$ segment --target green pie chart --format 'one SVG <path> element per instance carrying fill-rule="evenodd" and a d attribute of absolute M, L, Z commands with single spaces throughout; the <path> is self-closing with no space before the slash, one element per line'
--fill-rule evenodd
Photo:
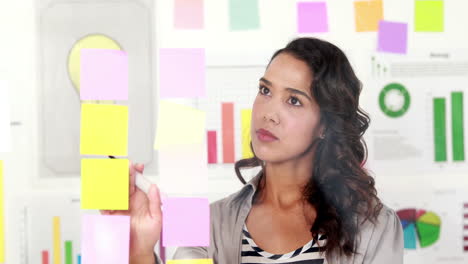
<path fill-rule="evenodd" d="M 379 104 L 380 108 L 385 115 L 392 118 L 397 118 L 402 116 L 408 111 L 410 104 L 411 98 L 410 100 L 410 95 L 407 89 L 402 84 L 396 83 L 390 83 L 383 88 L 379 95 Z"/>

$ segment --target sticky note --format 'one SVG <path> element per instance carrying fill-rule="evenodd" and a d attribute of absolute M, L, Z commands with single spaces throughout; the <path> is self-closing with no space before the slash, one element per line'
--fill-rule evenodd
<path fill-rule="evenodd" d="M 208 162 L 209 164 L 213 164 L 217 163 L 217 132 L 215 131 L 207 131 L 207 144 L 208 158 Z"/>
<path fill-rule="evenodd" d="M 129 161 L 126 159 L 81 159 L 81 208 L 84 209 L 121 210 L 128 210 L 128 199 L 129 195 L 128 191 L 129 187 Z"/>
<path fill-rule="evenodd" d="M 4 161 L 0 160 L 0 263 L 5 263 L 5 242 L 4 223 L 4 191 L 3 162 Z"/>
<path fill-rule="evenodd" d="M 444 32 L 444 1 L 440 0 L 415 0 L 415 32 Z"/>
<path fill-rule="evenodd" d="M 207 152 L 207 147 L 206 142 L 204 139 L 202 144 L 194 144 L 182 146 L 176 146 L 169 148 L 162 149 L 158 151 L 159 169 L 160 180 L 158 185 L 165 193 L 179 195 L 205 194 L 208 190 L 208 175 Z"/>
<path fill-rule="evenodd" d="M 159 107 L 155 142 L 154 147 L 155 149 L 159 149 L 173 146 L 193 144 L 200 144 L 205 136 L 206 116 L 205 112 L 191 107 L 162 100 L 159 103 Z"/>
<path fill-rule="evenodd" d="M 169 260 L 165 263 L 168 264 L 213 264 L 213 260 L 211 259 L 184 259 L 182 260 Z"/>
<path fill-rule="evenodd" d="M 8 88 L 9 87 L 6 81 L 0 80 L 0 153 L 5 152 L 11 152 L 11 140 L 10 119 L 10 106 Z"/>
<path fill-rule="evenodd" d="M 80 146 L 80 155 L 101 155 L 126 156 L 127 154 L 128 140 L 128 106 L 114 105 L 86 104 L 81 104 L 81 111 Z"/>
<path fill-rule="evenodd" d="M 356 32 L 367 32 L 378 31 L 379 21 L 383 19 L 383 2 L 380 0 L 366 0 L 362 1 L 354 1 L 355 16 Z"/>
<path fill-rule="evenodd" d="M 251 130 L 250 132 L 251 124 L 251 120 L 252 110 L 250 109 L 244 109 L 242 110 L 241 111 L 241 130 L 242 140 L 241 138 L 242 146 L 242 157 L 243 159 L 247 158 L 251 158 L 254 157 L 253 152 L 252 152 L 250 147 L 251 137 Z"/>
<path fill-rule="evenodd" d="M 327 6 L 326 2 L 297 2 L 297 19 L 298 33 L 315 33 L 328 32 L 328 27 Z"/>
<path fill-rule="evenodd" d="M 98 263 L 127 264 L 129 263 L 129 252 L 130 230 L 130 216 L 111 215 L 83 215 L 82 219 L 81 240 L 81 257 L 83 263 Z"/>
<path fill-rule="evenodd" d="M 201 48 L 161 48 L 159 51 L 159 94 L 161 99 L 170 98 L 193 98 L 204 97 L 206 94 L 206 89 L 205 85 L 206 79 L 205 60 L 205 49 Z"/>
<path fill-rule="evenodd" d="M 235 31 L 259 29 L 260 25 L 259 10 L 258 0 L 229 0 L 229 12 L 230 30 Z"/>
<path fill-rule="evenodd" d="M 378 41 L 378 45 L 377 50 L 381 52 L 399 53 L 406 54 L 407 52 L 407 24 L 405 23 L 394 22 L 384 21 L 379 21 Z"/>
<path fill-rule="evenodd" d="M 227 103 L 222 103 L 222 137 L 223 147 L 222 145 L 223 151 L 223 163 L 235 163 L 234 152 L 235 148 L 234 147 L 234 103 L 230 102 L 225 102 Z"/>
<path fill-rule="evenodd" d="M 204 25 L 204 0 L 174 0 L 174 24 L 175 28 L 182 29 L 202 29 Z"/>
<path fill-rule="evenodd" d="M 162 232 L 163 236 L 163 246 L 167 247 L 170 246 L 209 246 L 210 242 L 210 213 L 209 202 L 207 198 L 181 198 L 180 197 L 163 199 L 163 204 L 162 208 L 163 214 L 163 228 Z"/>
<path fill-rule="evenodd" d="M 80 96 L 81 100 L 128 100 L 128 60 L 127 53 L 121 50 L 107 49 L 81 49 L 80 68 Z"/>

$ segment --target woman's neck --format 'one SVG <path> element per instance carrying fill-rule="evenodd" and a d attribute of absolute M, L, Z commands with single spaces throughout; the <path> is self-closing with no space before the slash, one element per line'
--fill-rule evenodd
<path fill-rule="evenodd" d="M 312 161 L 308 165 L 302 164 L 298 164 L 298 162 L 288 162 L 290 163 L 277 164 L 267 163 L 264 169 L 264 173 L 261 184 L 261 191 L 258 199 L 258 203 L 267 204 L 279 209 L 289 209 L 297 206 L 304 200 L 303 193 L 303 189 L 310 179 L 312 172 Z"/>

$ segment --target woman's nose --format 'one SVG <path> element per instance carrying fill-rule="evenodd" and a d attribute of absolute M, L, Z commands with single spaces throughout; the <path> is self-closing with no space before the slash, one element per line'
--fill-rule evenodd
<path fill-rule="evenodd" d="M 279 124 L 279 119 L 277 114 L 273 113 L 269 112 L 271 113 L 266 113 L 264 116 L 264 121 L 269 122 L 273 122 L 275 124 Z"/>

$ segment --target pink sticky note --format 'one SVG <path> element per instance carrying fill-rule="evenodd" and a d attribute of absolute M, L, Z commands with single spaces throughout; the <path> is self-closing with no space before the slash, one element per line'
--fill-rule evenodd
<path fill-rule="evenodd" d="M 407 23 L 402 23 L 385 21 L 381 20 L 379 23 L 378 40 L 378 46 L 377 50 L 381 52 L 399 53 L 406 54 L 407 52 L 407 27 L 408 29 Z"/>
<path fill-rule="evenodd" d="M 191 98 L 204 97 L 206 92 L 205 91 L 205 49 L 201 48 L 163 48 L 159 50 L 159 68 L 160 90 L 160 98 Z"/>
<path fill-rule="evenodd" d="M 163 233 L 163 246 L 167 247 L 170 246 L 209 246 L 210 226 L 210 220 L 209 201 L 205 198 L 167 198 L 163 200 Z"/>
<path fill-rule="evenodd" d="M 297 11 L 298 33 L 311 33 L 328 32 L 328 28 L 327 7 L 326 2 L 297 2 Z"/>
<path fill-rule="evenodd" d="M 182 29 L 202 29 L 204 24 L 204 13 L 203 0 L 174 0 L 174 27 Z"/>
<path fill-rule="evenodd" d="M 83 215 L 82 220 L 81 249 L 82 263 L 96 264 L 100 263 L 125 264 L 129 264 L 129 252 L 130 230 L 130 216 L 90 215 Z"/>
<path fill-rule="evenodd" d="M 80 98 L 83 100 L 128 100 L 128 62 L 127 53 L 121 50 L 99 49 L 81 49 L 80 66 Z"/>

